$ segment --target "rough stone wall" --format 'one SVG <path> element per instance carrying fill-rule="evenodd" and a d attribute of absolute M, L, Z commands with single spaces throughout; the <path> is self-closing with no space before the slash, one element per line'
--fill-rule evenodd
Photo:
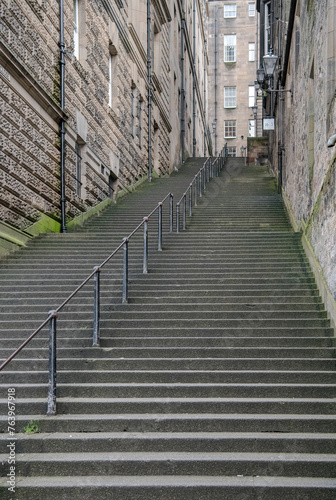
<path fill-rule="evenodd" d="M 79 0 L 78 47 L 74 43 L 73 0 L 64 0 L 65 44 L 66 49 L 65 68 L 66 157 L 65 161 L 66 213 L 68 220 L 74 218 L 111 195 L 109 183 L 113 177 L 113 189 L 127 187 L 148 174 L 148 106 L 146 27 L 146 0 L 130 0 L 123 2 L 123 8 L 118 0 Z M 55 0 L 3 0 L 0 4 L 0 186 L 0 220 L 20 230 L 26 230 L 45 214 L 59 221 L 60 215 L 60 148 L 59 129 L 62 113 L 60 105 L 59 38 L 59 2 Z M 153 65 L 152 136 L 152 166 L 159 175 L 169 172 L 181 158 L 180 121 L 176 118 L 180 97 L 175 82 L 180 76 L 178 51 L 171 50 L 175 43 L 173 24 L 174 7 L 181 22 L 180 2 L 157 0 L 151 3 L 152 44 L 155 61 Z M 185 69 L 188 80 L 188 119 L 191 115 L 191 63 L 189 54 Z M 203 137 L 203 125 L 200 119 L 200 110 L 203 104 L 198 102 L 197 141 L 201 145 Z M 197 22 L 198 45 L 204 46 L 203 23 Z M 76 167 L 76 147 L 82 159 L 80 179 Z M 203 78 L 203 57 L 198 67 L 200 83 Z M 190 0 L 187 11 L 189 31 L 192 17 Z M 192 151 L 192 133 L 187 136 L 188 151 Z M 110 53 L 113 61 L 112 83 L 110 80 Z M 198 10 L 204 12 L 204 2 L 198 2 Z"/>
<path fill-rule="evenodd" d="M 336 300 L 336 212 L 335 183 L 336 179 L 335 166 L 335 148 L 327 148 L 328 138 L 335 133 L 336 110 L 334 97 L 329 103 L 328 88 L 328 54 L 330 56 L 330 44 L 335 38 L 335 30 L 330 31 L 330 18 L 335 17 L 335 6 L 330 11 L 330 2 L 322 0 L 313 2 L 300 2 L 295 18 L 286 88 L 293 88 L 293 100 L 288 96 L 285 100 L 285 116 L 283 124 L 285 151 L 283 177 L 283 186 L 297 224 L 306 234 L 322 267 L 330 291 Z"/>

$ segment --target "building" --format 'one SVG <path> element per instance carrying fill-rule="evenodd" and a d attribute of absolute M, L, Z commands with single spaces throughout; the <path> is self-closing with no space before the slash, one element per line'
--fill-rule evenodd
<path fill-rule="evenodd" d="M 303 243 L 315 273 L 317 283 L 332 319 L 336 322 L 336 206 L 335 202 L 336 182 L 335 118 L 336 114 L 336 1 L 294 0 L 283 2 L 258 0 L 257 8 L 260 13 L 260 38 L 261 60 L 271 52 L 275 55 L 275 67 L 270 78 L 265 77 L 261 85 L 264 90 L 265 110 L 270 117 L 274 117 L 274 131 L 269 132 L 269 157 L 290 215 L 294 229 L 303 232 Z"/>
<path fill-rule="evenodd" d="M 212 136 L 215 154 L 219 152 L 227 142 L 229 156 L 246 156 L 247 136 L 257 136 L 257 111 L 254 81 L 256 76 L 257 54 L 257 38 L 256 34 L 257 24 L 256 6 L 254 1 L 242 0 L 216 0 L 208 2 L 208 43 L 209 65 L 209 99 L 208 103 L 209 121 L 212 128 Z"/>
<path fill-rule="evenodd" d="M 206 80 L 205 21 L 205 3 L 200 0 L 22 0 L 7 0 L 0 5 L 1 26 L 0 39 L 0 219 L 1 228 L 0 253 L 5 253 L 25 243 L 31 236 L 44 231 L 65 231 L 74 219 L 91 214 L 149 176 L 166 174 L 191 155 L 203 155 L 209 148 L 204 100 Z"/>

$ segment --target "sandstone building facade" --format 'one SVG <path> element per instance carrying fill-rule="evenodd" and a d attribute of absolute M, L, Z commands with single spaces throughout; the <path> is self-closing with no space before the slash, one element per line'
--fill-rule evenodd
<path fill-rule="evenodd" d="M 32 235 L 47 230 L 61 230 L 62 163 L 63 161 L 64 224 L 108 203 L 119 194 L 147 177 L 150 159 L 153 174 L 162 175 L 169 172 L 189 155 L 203 155 L 209 148 L 204 100 L 207 64 L 205 48 L 205 3 L 201 0 L 37 0 L 3 0 L 0 5 L 0 246 L 3 253 L 22 244 Z M 62 106 L 62 56 L 64 61 L 64 106 Z M 64 129 L 64 150 L 62 155 L 62 122 Z M 65 43 L 62 48 L 62 28 Z M 150 114 L 150 143 L 148 115 Z"/>
<path fill-rule="evenodd" d="M 260 40 L 261 57 L 268 52 L 268 40 L 270 40 L 275 54 L 279 57 L 274 74 L 274 89 L 284 91 L 275 93 L 274 100 L 275 131 L 270 134 L 270 158 L 291 217 L 294 228 L 303 232 L 303 242 L 314 269 L 317 281 L 332 318 L 336 321 L 336 148 L 335 126 L 336 120 L 336 2 L 332 0 L 294 0 L 283 2 L 275 2 L 267 0 L 258 0 L 257 7 L 260 12 L 261 26 Z"/>
<path fill-rule="evenodd" d="M 212 129 L 212 134 L 214 153 L 219 152 L 227 142 L 229 156 L 240 156 L 246 154 L 247 138 L 257 136 L 257 111 L 254 81 L 256 76 L 257 46 L 257 16 L 255 0 L 216 0 L 208 2 L 208 43 L 209 65 L 209 99 L 208 104 L 209 122 Z"/>

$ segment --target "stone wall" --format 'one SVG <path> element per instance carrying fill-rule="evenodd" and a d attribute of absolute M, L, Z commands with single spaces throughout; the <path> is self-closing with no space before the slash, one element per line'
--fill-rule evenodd
<path fill-rule="evenodd" d="M 60 121 L 66 119 L 66 154 L 65 161 L 66 217 L 70 220 L 82 214 L 147 176 L 148 169 L 148 98 L 147 63 L 147 0 L 78 0 L 78 16 L 74 24 L 74 0 L 64 0 L 65 74 L 65 110 L 60 109 L 59 1 L 55 0 L 3 0 L 0 5 L 0 219 L 6 226 L 25 232 L 45 216 L 60 221 Z M 192 94 L 193 65 L 191 48 L 192 32 L 192 1 L 188 0 L 183 11 L 181 1 L 154 0 L 151 4 L 152 94 L 152 118 L 151 122 L 153 170 L 160 176 L 171 171 L 181 160 L 181 133 L 179 83 L 181 79 L 181 60 L 179 52 L 181 19 L 185 18 L 186 34 L 184 70 L 187 82 L 185 112 L 189 124 L 184 146 L 191 155 L 193 139 L 189 123 L 192 112 Z M 196 130 L 197 154 L 203 153 L 204 115 L 203 93 L 204 73 L 203 51 L 197 63 L 198 93 L 196 108 Z M 196 32 L 198 48 L 204 50 L 204 1 L 197 0 Z"/>
<path fill-rule="evenodd" d="M 283 190 L 293 217 L 294 226 L 303 231 L 305 237 L 324 275 L 326 286 L 334 299 L 336 299 L 336 204 L 335 191 L 336 185 L 335 158 L 335 147 L 327 148 L 328 138 L 336 132 L 335 127 L 336 110 L 335 101 L 335 68 L 336 6 L 334 1 L 323 1 L 297 2 L 292 34 L 286 78 L 286 88 L 293 90 L 293 98 L 287 93 L 283 101 L 283 120 L 281 125 L 285 149 L 283 156 Z M 273 163 L 277 166 L 277 143 L 280 131 L 275 135 Z"/>

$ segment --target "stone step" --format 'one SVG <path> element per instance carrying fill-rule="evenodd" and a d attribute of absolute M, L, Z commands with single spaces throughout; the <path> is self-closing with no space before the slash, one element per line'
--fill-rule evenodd
<path fill-rule="evenodd" d="M 335 384 L 336 368 L 334 370 L 328 371 L 284 371 L 274 370 L 270 371 L 262 370 L 256 371 L 246 370 L 238 371 L 218 370 L 214 371 L 206 370 L 199 371 L 187 370 L 180 371 L 172 370 L 168 371 L 160 370 L 145 370 L 141 371 L 135 370 L 122 371 L 112 370 L 59 370 L 57 376 L 58 383 L 152 383 L 190 383 L 246 383 L 272 383 L 279 384 L 283 383 L 294 384 Z M 25 382 L 27 377 L 27 373 L 23 371 L 12 371 L 4 370 L 1 377 L 2 384 L 17 384 Z M 48 371 L 35 371 L 29 375 L 29 380 L 31 384 L 42 384 L 46 382 L 48 378 Z"/>
<path fill-rule="evenodd" d="M 58 398 L 62 399 L 93 398 L 100 398 L 104 399 L 113 398 L 130 398 L 130 402 L 133 398 L 151 398 L 155 400 L 161 398 L 184 398 L 186 402 L 190 399 L 221 398 L 296 398 L 297 400 L 311 398 L 328 398 L 335 402 L 336 384 L 285 384 L 267 383 L 251 384 L 189 383 L 179 383 L 134 383 L 130 384 L 122 383 L 71 383 L 67 384 L 59 383 L 57 387 Z M 47 394 L 48 385 L 46 380 L 46 384 L 17 384 L 16 388 L 18 405 L 20 398 L 20 393 L 24 393 L 25 398 L 40 398 Z M 6 393 L 11 385 L 1 384 L 2 393 Z"/>
<path fill-rule="evenodd" d="M 336 467 L 336 455 L 319 453 L 309 454 L 281 453 L 258 453 L 218 452 L 208 453 L 169 452 L 110 452 L 106 453 L 92 452 L 88 454 L 78 453 L 40 453 L 17 454 L 16 469 L 17 474 L 29 477 L 38 475 L 51 476 L 57 475 L 64 476 L 80 475 L 86 476 L 89 469 L 91 475 L 158 475 L 165 475 L 170 476 L 176 474 L 177 469 L 181 475 L 244 475 L 291 476 L 294 466 L 298 475 L 305 477 L 335 477 Z M 0 455 L 1 462 L 5 460 L 5 455 Z"/>
<path fill-rule="evenodd" d="M 18 484 L 25 500 L 44 500 L 55 496 L 61 499 L 90 500 L 95 497 L 100 499 L 119 500 L 123 498 L 130 500 L 191 500 L 196 499 L 201 500 L 232 500 L 253 498 L 257 500 L 283 500 L 284 496 L 298 500 L 315 500 L 318 494 L 319 500 L 334 500 L 335 480 L 326 478 L 287 477 L 251 476 L 238 475 L 228 476 L 201 476 L 190 475 L 184 476 L 176 474 L 172 476 L 111 476 L 107 475 L 86 476 L 84 481 L 83 476 L 77 476 L 67 477 L 66 481 L 61 477 L 24 477 L 19 479 Z M 5 486 L 5 479 L 1 481 Z"/>
<path fill-rule="evenodd" d="M 80 453 L 140 452 L 175 452 L 179 450 L 189 453 L 201 453 L 205 452 L 216 453 L 238 452 L 257 453 L 267 452 L 272 453 L 306 453 L 310 454 L 317 453 L 336 453 L 336 436 L 332 433 L 321 433 L 317 434 L 305 433 L 271 433 L 244 432 L 240 433 L 228 432 L 177 432 L 173 433 L 167 432 L 104 432 L 98 433 L 93 431 L 88 433 L 79 432 L 73 433 L 60 433 L 54 436 L 47 433 L 39 433 L 28 435 L 21 433 L 16 434 L 17 443 L 16 452 L 21 454 L 32 453 Z"/>
<path fill-rule="evenodd" d="M 247 428 L 251 432 L 262 432 L 266 438 L 269 433 L 277 433 L 278 437 L 285 433 L 310 433 L 317 436 L 321 433 L 334 433 L 335 423 L 333 414 L 287 414 L 281 413 L 277 414 L 247 413 L 240 414 L 194 413 L 143 413 L 99 414 L 95 413 L 89 414 L 58 414 L 56 418 L 51 418 L 43 414 L 32 414 L 28 412 L 24 415 L 17 414 L 16 419 L 18 432 L 23 432 L 25 427 L 31 422 L 38 422 L 40 432 L 47 433 L 68 433 L 79 432 L 88 433 L 94 430 L 98 433 L 103 432 L 121 432 L 125 433 L 144 432 L 163 432 L 167 433 L 178 432 L 228 432 L 245 433 Z M 8 417 L 0 415 L 0 431 L 7 433 L 8 423 Z"/>

